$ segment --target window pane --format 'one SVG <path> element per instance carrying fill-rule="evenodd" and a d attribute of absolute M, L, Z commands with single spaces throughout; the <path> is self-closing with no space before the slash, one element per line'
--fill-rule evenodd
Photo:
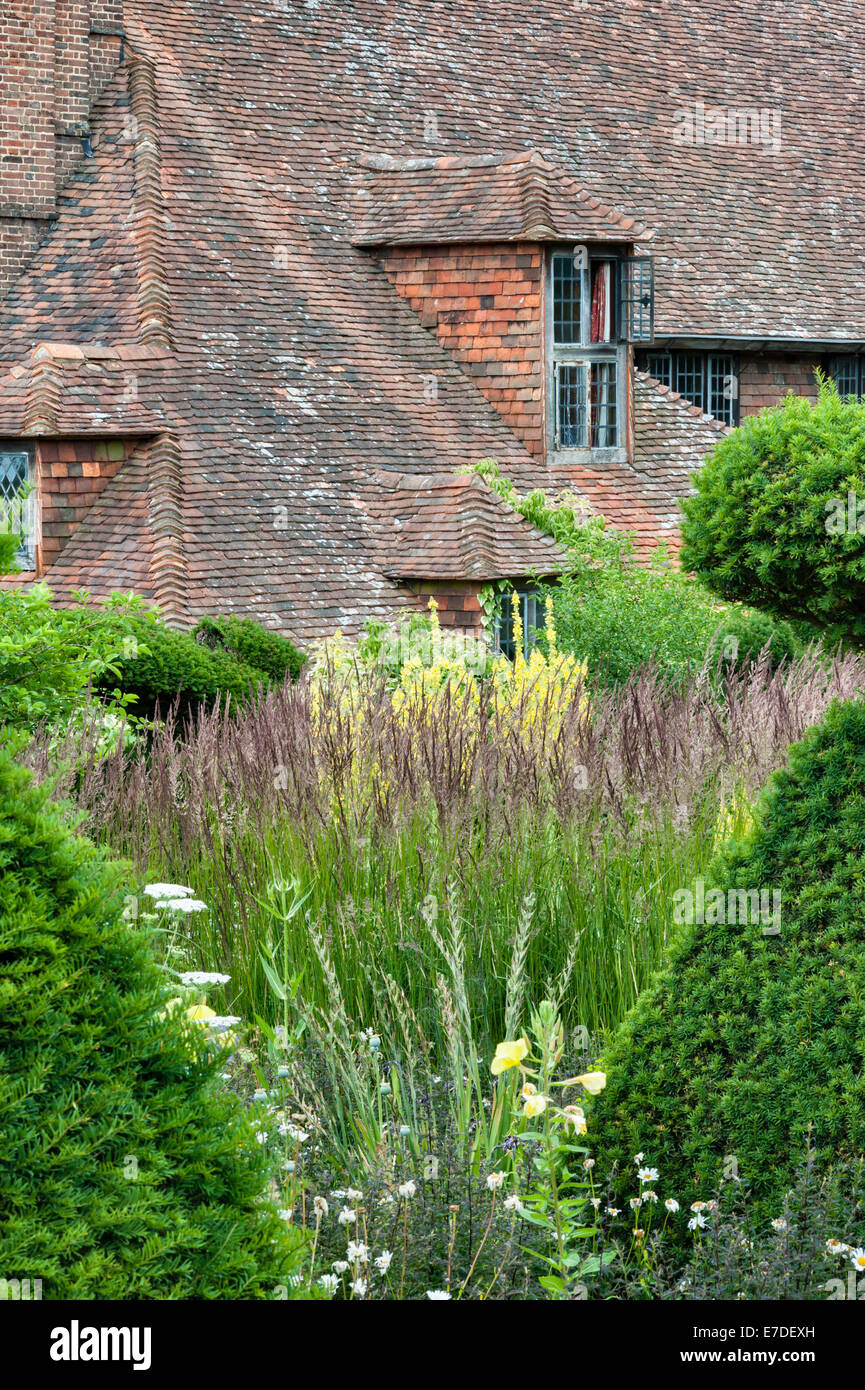
<path fill-rule="evenodd" d="M 615 447 L 617 442 L 617 383 L 615 362 L 600 362 L 591 364 L 590 373 L 590 437 L 591 447 Z"/>
<path fill-rule="evenodd" d="M 652 354 L 647 357 L 646 369 L 652 377 L 668 387 L 672 386 L 672 357 L 668 354 Z"/>
<path fill-rule="evenodd" d="M 23 494 L 29 481 L 29 456 L 26 451 L 0 452 L 0 527 L 5 531 L 10 531 L 18 537 L 20 543 L 17 555 L 17 559 L 32 562 L 32 528 L 31 517 L 32 505 Z"/>
<path fill-rule="evenodd" d="M 831 360 L 830 373 L 836 384 L 839 395 L 843 397 L 852 395 L 857 396 L 860 390 L 859 375 L 859 360 L 852 357 L 838 357 Z"/>
<path fill-rule="evenodd" d="M 734 357 L 714 355 L 709 358 L 708 412 L 716 418 L 730 425 L 735 424 L 738 395 L 738 378 Z"/>
<path fill-rule="evenodd" d="M 574 267 L 574 256 L 557 254 L 553 258 L 553 321 L 554 343 L 559 344 L 579 344 L 581 340 L 581 291 L 582 271 Z"/>
<path fill-rule="evenodd" d="M 536 644 L 537 634 L 543 631 L 545 619 L 545 599 L 534 590 L 517 591 L 523 628 L 523 655 L 527 658 L 531 650 Z M 509 660 L 514 660 L 516 652 L 513 627 L 513 591 L 499 594 L 495 623 L 495 649 Z"/>
<path fill-rule="evenodd" d="M 583 448 L 587 446 L 586 390 L 587 384 L 587 369 L 584 364 L 572 365 L 559 363 L 556 368 L 558 447 L 563 449 L 572 448 Z"/>
<path fill-rule="evenodd" d="M 675 357 L 674 389 L 694 404 L 705 410 L 705 359 L 698 355 L 682 353 Z"/>

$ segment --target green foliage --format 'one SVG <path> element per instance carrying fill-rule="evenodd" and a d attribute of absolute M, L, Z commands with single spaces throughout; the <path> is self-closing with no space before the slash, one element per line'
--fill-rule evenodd
<path fill-rule="evenodd" d="M 118 604 L 109 624 L 98 611 L 81 604 L 63 611 L 52 607 L 50 589 L 40 583 L 26 589 L 0 589 L 0 725 L 30 727 L 42 720 L 66 717 L 86 698 L 88 687 L 101 681 L 110 686 L 119 673 L 127 614 L 134 610 Z"/>
<path fill-rule="evenodd" d="M 653 662 L 670 678 L 677 681 L 700 668 L 725 611 L 693 577 L 675 565 L 669 551 L 660 546 L 649 564 L 636 563 L 632 539 L 625 533 L 606 528 L 602 517 L 586 518 L 577 497 L 572 504 L 564 497 L 553 506 L 541 490 L 520 497 L 510 480 L 502 478 L 494 460 L 485 460 L 474 468 L 500 497 L 533 525 L 553 536 L 568 553 L 570 562 L 559 583 L 547 591 L 554 605 L 559 646 L 587 660 L 590 671 L 613 681 L 623 681 L 643 665 Z"/>
<path fill-rule="evenodd" d="M 852 399 L 841 400 L 832 384 L 822 382 L 817 403 L 790 394 L 781 405 L 746 420 L 742 426 L 719 442 L 696 479 L 696 495 L 684 501 L 682 562 L 721 597 L 756 605 L 779 618 L 812 622 L 826 639 L 865 641 L 865 508 L 860 522 L 856 499 L 865 499 L 865 404 Z"/>
<path fill-rule="evenodd" d="M 761 921 L 683 926 L 668 965 L 646 988 L 605 1055 L 608 1084 L 590 1113 L 591 1146 L 602 1174 L 616 1160 L 625 1174 L 639 1151 L 686 1195 L 705 1199 L 720 1180 L 730 1155 L 760 1201 L 778 1200 L 792 1180 L 797 1155 L 805 1146 L 810 1124 L 816 1157 L 823 1163 L 862 1154 L 865 1143 L 865 1030 L 863 1026 L 863 960 L 865 956 L 865 859 L 862 830 L 865 819 L 865 708 L 860 702 L 834 705 L 824 724 L 809 731 L 765 791 L 750 838 L 732 844 L 712 876 L 728 889 L 778 891 L 781 899 L 780 932 L 774 936 Z M 727 906 L 723 917 L 742 917 Z"/>
<path fill-rule="evenodd" d="M 727 667 L 754 662 L 767 645 L 771 668 L 776 668 L 784 662 L 789 663 L 802 651 L 802 645 L 790 623 L 775 621 L 767 614 L 751 609 L 733 607 L 726 612 L 716 633 L 710 649 L 712 657 Z"/>
<path fill-rule="evenodd" d="M 106 693 L 117 691 L 136 698 L 133 708 L 136 714 L 151 715 L 158 700 L 163 711 L 177 699 L 180 717 L 199 705 L 211 706 L 218 700 L 243 705 L 267 680 L 261 671 L 239 660 L 224 650 L 211 650 L 197 642 L 192 634 L 171 629 L 154 613 L 141 611 L 125 617 L 122 626 L 121 657 L 98 682 L 99 689 Z M 100 619 L 106 631 L 116 631 L 116 617 L 110 610 Z"/>
<path fill-rule="evenodd" d="M 241 1106 L 218 1092 L 222 1049 L 167 1007 L 166 977 L 156 965 L 145 933 L 123 920 L 123 871 L 66 830 L 60 810 L 27 784 L 27 775 L 0 749 L 0 1105 L 4 1141 L 0 1149 L 0 1268 L 5 1278 L 42 1279 L 45 1299 L 267 1298 L 281 1285 L 287 1290 L 300 1256 L 298 1242 L 262 1195 L 270 1175 L 266 1159 Z"/>
<path fill-rule="evenodd" d="M 263 673 L 274 683 L 280 684 L 288 677 L 295 681 L 299 676 L 306 657 L 286 638 L 249 618 L 240 619 L 235 616 L 208 616 L 201 619 L 194 630 L 193 637 L 210 650 L 225 652 L 240 662 Z"/>

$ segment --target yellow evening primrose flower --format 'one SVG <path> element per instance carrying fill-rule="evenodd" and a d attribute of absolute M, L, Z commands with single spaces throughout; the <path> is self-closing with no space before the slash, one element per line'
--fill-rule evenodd
<path fill-rule="evenodd" d="M 541 1094 L 536 1094 L 526 1098 L 523 1110 L 524 1115 L 531 1118 L 541 1115 L 545 1110 L 547 1106 L 547 1098 Z"/>
<path fill-rule="evenodd" d="M 594 1095 L 602 1091 L 606 1085 L 606 1074 L 599 1071 L 597 1072 L 590 1072 L 577 1076 L 576 1081 L 582 1085 L 588 1093 Z"/>
<path fill-rule="evenodd" d="M 529 1051 L 529 1045 L 525 1036 L 515 1041 L 506 1041 L 497 1045 L 496 1052 L 490 1068 L 493 1075 L 498 1075 L 511 1068 L 519 1066 Z"/>
<path fill-rule="evenodd" d="M 587 1127 L 585 1115 L 581 1108 L 576 1106 L 565 1106 L 563 1112 L 566 1118 L 565 1128 L 572 1124 L 577 1134 L 585 1134 L 587 1131 Z"/>

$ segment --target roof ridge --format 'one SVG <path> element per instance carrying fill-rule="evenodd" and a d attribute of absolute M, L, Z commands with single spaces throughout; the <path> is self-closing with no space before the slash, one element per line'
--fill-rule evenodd
<path fill-rule="evenodd" d="M 183 545 L 183 480 L 180 450 L 177 440 L 169 434 L 163 434 L 152 445 L 149 456 L 150 463 L 147 487 L 147 508 L 152 538 L 151 570 L 154 597 L 170 626 L 183 626 L 187 620 L 187 571 Z"/>
<path fill-rule="evenodd" d="M 140 53 L 132 51 L 129 65 L 129 99 L 134 125 L 133 169 L 134 173 L 134 202 L 133 237 L 138 249 L 138 314 L 139 336 L 142 343 L 171 347 L 172 333 L 170 297 L 163 253 L 166 231 L 161 172 L 161 151 L 154 61 Z"/>

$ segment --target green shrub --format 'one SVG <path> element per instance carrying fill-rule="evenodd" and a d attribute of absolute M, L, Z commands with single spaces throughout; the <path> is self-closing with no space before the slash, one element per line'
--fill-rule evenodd
<path fill-rule="evenodd" d="M 177 1299 L 266 1298 L 298 1268 L 299 1242 L 262 1196 L 269 1177 L 268 1162 L 240 1103 L 219 1092 L 220 1046 L 192 1036 L 192 1026 L 167 1008 L 166 978 L 155 963 L 145 933 L 123 920 L 123 870 L 66 830 L 60 810 L 28 784 L 27 775 L 0 749 L 0 1115 L 0 1270 L 5 1278 L 42 1279 L 44 1299 Z"/>
<path fill-rule="evenodd" d="M 135 696 L 133 714 L 151 715 L 158 700 L 163 711 L 177 699 L 180 717 L 201 704 L 209 708 L 219 699 L 234 705 L 246 703 L 259 687 L 267 682 L 261 671 L 236 659 L 226 651 L 209 649 L 197 642 L 192 634 L 170 629 L 153 613 L 141 613 L 123 620 L 124 645 L 117 667 L 100 680 L 99 687 L 103 692 L 118 690 L 128 696 Z M 104 623 L 110 628 L 115 621 L 110 611 L 104 615 Z"/>
<path fill-rule="evenodd" d="M 738 429 L 720 441 L 695 479 L 696 495 L 684 500 L 682 563 L 723 598 L 753 604 L 780 618 L 813 623 L 830 642 L 846 636 L 860 644 L 865 640 L 865 403 L 839 398 L 833 386 L 822 383 L 817 403 L 790 394 L 781 405 L 746 420 Z"/>
<path fill-rule="evenodd" d="M 214 651 L 222 650 L 241 662 L 265 674 L 274 683 L 281 684 L 288 675 L 293 681 L 299 677 L 305 658 L 289 640 L 249 618 L 240 619 L 234 616 L 203 617 L 197 625 L 193 634 L 199 643 Z"/>
<path fill-rule="evenodd" d="M 773 668 L 792 661 L 803 649 L 790 623 L 774 621 L 767 613 L 732 606 L 722 620 L 711 645 L 711 655 L 726 667 L 743 666 L 756 660 L 767 645 L 770 663 Z"/>
<path fill-rule="evenodd" d="M 528 521 L 554 537 L 568 554 L 569 560 L 559 582 L 547 589 L 547 599 L 553 603 L 560 647 L 587 661 L 590 672 L 612 682 L 624 682 L 639 668 L 652 663 L 673 682 L 679 682 L 702 667 L 723 611 L 714 596 L 677 564 L 666 548 L 659 548 L 649 564 L 636 562 L 632 536 L 606 526 L 602 517 L 586 518 L 576 497 L 571 503 L 565 494 L 552 503 L 541 490 L 521 496 L 510 481 L 502 477 L 494 460 L 483 460 L 474 469 L 502 499 Z"/>
<path fill-rule="evenodd" d="M 42 583 L 26 589 L 0 589 L 0 725 L 30 728 L 41 721 L 67 718 L 87 700 L 89 686 L 102 680 L 108 688 L 116 681 L 123 650 L 124 608 L 119 604 L 109 625 L 98 610 L 81 605 L 65 610 L 52 608 L 50 589 Z"/>
<path fill-rule="evenodd" d="M 612 1041 L 605 1059 L 608 1081 L 590 1116 L 591 1148 L 602 1173 L 616 1160 L 632 1178 L 634 1155 L 640 1151 L 678 1196 L 706 1199 L 727 1168 L 749 1182 L 759 1202 L 777 1201 L 792 1181 L 797 1154 L 805 1147 L 810 1124 L 816 1158 L 824 1165 L 865 1151 L 865 894 L 865 705 L 848 703 L 833 706 L 824 724 L 809 731 L 763 794 L 753 832 L 720 860 L 711 881 L 729 888 L 780 892 L 780 933 L 773 935 L 765 922 L 682 926 L 667 968 L 656 975 Z"/>

